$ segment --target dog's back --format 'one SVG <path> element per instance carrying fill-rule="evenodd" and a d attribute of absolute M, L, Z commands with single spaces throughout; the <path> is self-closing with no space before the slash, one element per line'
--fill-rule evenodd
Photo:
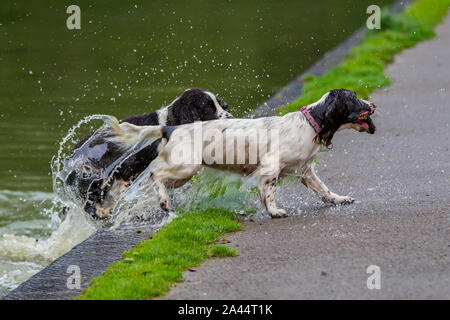
<path fill-rule="evenodd" d="M 111 189 L 118 190 L 118 195 L 141 173 L 142 173 L 157 156 L 157 149 L 160 139 L 155 141 L 138 152 L 130 155 L 124 153 L 118 145 L 108 140 L 98 132 L 94 132 L 77 144 L 72 154 L 65 162 L 65 171 L 69 173 L 66 179 L 66 183 L 72 191 L 73 197 L 79 205 L 83 205 L 85 211 L 95 218 L 102 217 L 108 214 L 109 209 L 104 207 L 112 204 L 103 204 L 106 197 L 112 196 L 112 202 L 117 199 L 117 195 L 109 195 Z M 152 113 L 128 117 L 119 121 L 121 123 L 129 123 L 137 126 L 176 125 L 201 121 L 232 117 L 228 110 L 227 104 L 208 91 L 197 89 L 188 89 L 168 106 Z"/>
<path fill-rule="evenodd" d="M 70 174 L 67 177 L 66 182 L 71 188 L 75 198 L 79 203 L 84 205 L 84 210 L 92 215 L 96 214 L 95 204 L 103 201 L 104 196 L 109 190 L 109 186 L 104 186 L 104 179 L 109 179 L 111 183 L 115 180 L 119 179 L 125 182 L 134 179 L 136 175 L 140 174 L 156 156 L 156 149 L 154 144 L 146 147 L 142 150 L 135 154 L 131 155 L 123 162 L 119 168 L 115 166 L 123 153 L 117 145 L 111 142 L 105 140 L 103 136 L 96 131 L 77 144 L 71 155 L 65 162 L 65 170 L 69 170 Z M 121 120 L 120 123 L 127 122 L 138 126 L 153 125 L 159 125 L 158 111 L 152 113 L 134 116 Z M 113 177 L 110 176 L 114 170 Z"/>

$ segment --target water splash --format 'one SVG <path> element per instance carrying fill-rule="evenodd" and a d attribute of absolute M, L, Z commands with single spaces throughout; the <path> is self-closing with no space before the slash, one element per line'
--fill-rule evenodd
<path fill-rule="evenodd" d="M 66 136 L 61 140 L 57 154 L 52 158 L 51 165 L 54 192 L 45 194 L 45 206 L 42 202 L 38 207 L 41 220 L 49 224 L 50 234 L 45 237 L 36 237 L 31 234 L 21 234 L 2 231 L 0 225 L 0 289 L 4 291 L 12 289 L 95 232 L 100 228 L 107 227 L 111 230 L 123 225 L 151 225 L 160 227 L 169 222 L 177 215 L 173 212 L 168 214 L 160 209 L 150 178 L 152 166 L 150 166 L 125 190 L 114 204 L 110 217 L 102 221 L 94 221 L 84 210 L 83 198 L 77 192 L 76 187 L 66 184 L 68 173 L 78 166 L 73 164 L 69 165 L 68 158 L 73 152 L 73 145 L 77 143 L 76 135 L 81 126 L 95 120 L 111 120 L 109 115 L 91 115 L 81 120 L 69 130 Z M 204 210 L 210 208 L 225 208 L 243 215 L 254 214 L 262 211 L 254 182 L 251 178 L 247 179 L 210 169 L 204 168 L 199 174 L 181 188 L 170 191 L 172 205 L 178 214 L 188 210 Z M 127 157 L 137 152 L 148 144 L 141 143 L 128 150 L 124 156 L 117 159 L 114 166 L 120 166 Z M 98 178 L 108 178 L 105 171 L 93 172 Z M 99 134 L 108 134 L 104 124 L 95 132 Z M 0 193 L 0 202 L 3 195 L 10 202 L 11 197 Z M 82 144 L 90 143 L 93 136 Z M 82 167 L 90 162 L 82 162 Z M 114 169 L 107 173 L 113 175 Z"/>
<path fill-rule="evenodd" d="M 68 168 L 66 160 L 73 151 L 73 147 L 77 142 L 74 138 L 76 137 L 77 131 L 83 124 L 87 124 L 94 120 L 102 120 L 104 123 L 109 120 L 115 118 L 110 115 L 94 114 L 81 119 L 78 123 L 71 128 L 69 130 L 65 137 L 61 140 L 57 154 L 52 158 L 51 163 L 53 189 L 63 201 L 75 202 L 76 205 L 81 205 L 82 201 L 74 188 L 67 185 L 67 176 L 73 169 L 77 165 L 82 167 L 84 163 L 73 164 Z M 82 145 L 88 145 L 97 135 L 101 135 L 102 130 L 106 130 L 106 126 L 102 126 L 89 138 Z M 103 173 L 102 172 L 94 172 L 99 179 Z M 86 161 L 87 159 L 80 158 L 79 161 Z M 93 166 L 91 169 L 96 170 Z"/>
<path fill-rule="evenodd" d="M 264 216 L 264 211 L 260 204 L 257 188 L 253 177 L 244 178 L 240 176 L 207 168 L 204 168 L 187 183 L 181 187 L 173 190 L 169 190 L 169 194 L 172 208 L 178 213 L 187 211 L 204 210 L 212 208 L 221 208 L 230 210 L 245 217 L 256 215 Z M 167 216 L 159 207 L 159 203 L 152 183 L 149 183 L 152 166 L 150 165 L 119 198 L 114 207 L 111 218 L 112 222 L 112 229 L 116 228 L 121 224 L 141 222 L 161 226 L 172 219 L 173 215 Z"/>
<path fill-rule="evenodd" d="M 0 228 L 0 289 L 5 295 L 7 291 L 13 289 L 46 266 L 54 260 L 69 250 L 78 243 L 84 240 L 96 230 L 96 226 L 81 212 L 76 207 L 72 207 L 68 212 L 63 222 L 59 217 L 61 210 L 61 203 L 58 203 L 56 195 L 52 193 L 47 194 L 43 193 L 46 197 L 45 202 L 51 202 L 49 209 L 43 204 L 30 196 L 28 200 L 41 205 L 37 219 L 27 222 L 25 227 L 23 222 L 16 220 L 21 217 L 14 217 L 14 222 L 8 224 Z M 14 196 L 9 192 L 1 192 L 9 202 L 14 201 Z M 49 230 L 40 236 L 40 230 Z M 47 232 L 51 233 L 48 238 L 44 238 Z M 30 195 L 24 194 L 25 197 Z"/>
<path fill-rule="evenodd" d="M 60 256 L 68 251 L 74 246 L 86 239 L 101 226 L 84 213 L 82 209 L 70 194 L 69 190 L 64 182 L 64 161 L 72 150 L 77 130 L 83 125 L 95 120 L 105 120 L 111 117 L 104 115 L 91 115 L 81 120 L 69 130 L 65 137 L 61 140 L 57 154 L 52 158 L 51 165 L 54 193 L 38 192 L 18 192 L 7 190 L 0 190 L 0 202 L 2 202 L 2 222 L 0 226 L 0 297 L 16 287 Z M 36 219 L 27 221 L 26 225 L 20 220 L 25 211 L 29 215 L 31 211 Z"/>

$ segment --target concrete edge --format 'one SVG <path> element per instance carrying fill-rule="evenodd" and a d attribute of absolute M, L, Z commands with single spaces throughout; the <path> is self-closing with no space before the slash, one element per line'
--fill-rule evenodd
<path fill-rule="evenodd" d="M 83 289 L 87 288 L 90 280 L 95 277 L 101 276 L 103 271 L 112 263 L 121 260 L 123 252 L 130 249 L 142 241 L 148 239 L 148 236 L 158 232 L 157 228 L 149 226 L 135 228 L 120 228 L 114 231 L 110 231 L 103 229 L 97 231 L 84 241 L 78 244 L 65 254 L 54 261 L 48 266 L 21 284 L 15 289 L 9 292 L 4 298 L 6 300 L 69 300 L 79 295 Z M 80 288 L 70 288 L 67 283 L 76 283 L 72 280 L 76 274 L 78 268 L 81 279 L 81 284 Z"/>

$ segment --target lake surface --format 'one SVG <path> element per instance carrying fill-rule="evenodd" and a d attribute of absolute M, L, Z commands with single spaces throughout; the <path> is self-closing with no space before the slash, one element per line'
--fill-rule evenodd
<path fill-rule="evenodd" d="M 2 1 L 0 8 L 0 296 L 34 273 L 90 232 L 67 242 L 49 255 L 45 246 L 37 247 L 49 238 L 59 228 L 59 221 L 50 207 L 53 196 L 50 163 L 67 131 L 83 117 L 92 114 L 111 114 L 119 118 L 153 111 L 169 103 L 187 88 L 196 87 L 211 90 L 227 102 L 235 116 L 242 116 L 255 108 L 365 23 L 367 6 L 374 2 L 370 0 L 272 1 L 254 0 L 236 1 L 138 1 L 43 1 Z M 81 9 L 81 30 L 68 30 L 66 26 L 66 6 L 76 3 Z M 393 1 L 376 1 L 381 6 Z M 87 126 L 83 132 L 88 132 L 91 128 Z"/>

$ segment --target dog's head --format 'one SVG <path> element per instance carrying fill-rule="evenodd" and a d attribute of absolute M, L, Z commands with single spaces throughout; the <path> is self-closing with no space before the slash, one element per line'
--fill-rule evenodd
<path fill-rule="evenodd" d="M 205 121 L 218 119 L 233 118 L 233 117 L 229 111 L 228 105 L 215 95 L 212 93 L 205 90 L 197 89 L 188 89 L 178 98 L 170 106 L 172 118 L 171 125 L 179 125 L 187 123 L 191 123 L 197 121 Z"/>
<path fill-rule="evenodd" d="M 344 89 L 336 89 L 328 92 L 317 102 L 313 105 L 310 113 L 322 127 L 322 131 L 318 134 L 319 141 L 323 141 L 327 145 L 331 144 L 331 140 L 335 132 L 342 129 L 354 129 L 360 132 L 366 132 L 371 134 L 375 133 L 376 128 L 370 116 L 375 111 L 376 107 L 374 103 L 357 98 L 356 93 L 352 91 Z"/>

